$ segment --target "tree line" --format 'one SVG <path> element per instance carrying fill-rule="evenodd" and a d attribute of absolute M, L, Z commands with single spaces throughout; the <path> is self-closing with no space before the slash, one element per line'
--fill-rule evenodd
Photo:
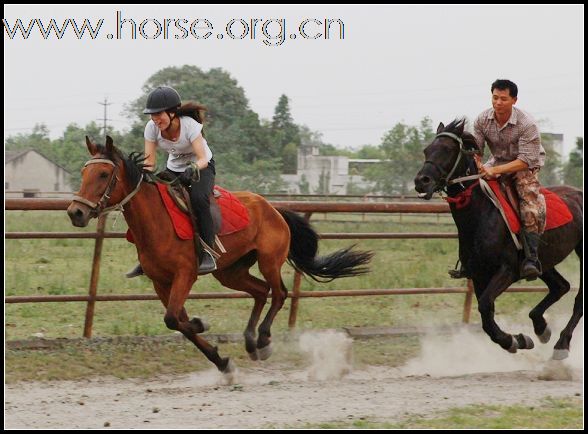
<path fill-rule="evenodd" d="M 378 145 L 366 145 L 357 150 L 337 148 L 323 141 L 320 134 L 303 125 L 296 124 L 291 116 L 288 96 L 282 95 L 278 100 L 271 120 L 261 119 L 250 107 L 244 90 L 229 73 L 219 68 L 204 71 L 192 64 L 179 67 L 168 67 L 157 72 L 148 79 L 142 89 L 144 94 L 124 107 L 132 127 L 127 131 L 118 131 L 110 125 L 105 133 L 113 137 L 115 143 L 123 152 L 142 151 L 144 142 L 143 134 L 147 118 L 142 112 L 148 92 L 156 86 L 166 85 L 174 87 L 185 101 L 195 101 L 207 107 L 204 128 L 205 135 L 217 162 L 217 183 L 229 189 L 269 193 L 282 191 L 285 187 L 280 174 L 296 174 L 297 158 L 300 146 L 317 147 L 321 155 L 342 155 L 357 159 L 380 159 L 380 163 L 352 169 L 352 173 L 360 175 L 370 183 L 370 187 L 356 187 L 350 182 L 347 193 L 409 194 L 413 192 L 413 179 L 423 162 L 422 150 L 435 137 L 432 122 L 427 116 L 417 126 L 398 123 L 385 133 Z M 76 189 L 81 181 L 80 169 L 88 157 L 85 141 L 86 134 L 98 143 L 103 143 L 105 132 L 96 122 L 82 126 L 73 123 L 67 126 L 61 137 L 50 139 L 48 128 L 42 124 L 36 125 L 30 133 L 5 137 L 5 150 L 35 149 L 70 172 L 72 188 Z M 540 173 L 542 184 L 549 185 L 565 183 L 582 188 L 583 172 L 583 138 L 577 138 L 576 148 L 565 163 L 554 149 L 550 138 L 544 135 L 543 144 L 547 153 L 546 164 Z M 305 179 L 300 179 L 301 192 L 328 193 L 328 180 L 322 178 L 323 186 L 309 186 Z M 158 170 L 164 168 L 168 156 L 161 152 L 158 156 Z"/>

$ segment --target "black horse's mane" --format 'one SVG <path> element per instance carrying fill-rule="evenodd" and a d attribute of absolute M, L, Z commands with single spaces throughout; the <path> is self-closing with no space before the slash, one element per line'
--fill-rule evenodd
<path fill-rule="evenodd" d="M 461 137 L 463 141 L 465 149 L 472 150 L 479 148 L 476 141 L 474 135 L 464 130 L 466 119 L 464 118 L 457 118 L 444 127 L 443 132 L 447 132 L 455 134 Z"/>
<path fill-rule="evenodd" d="M 108 152 L 107 148 L 103 145 L 97 145 L 99 152 L 117 164 L 117 161 L 122 160 L 125 167 L 125 172 L 129 182 L 132 185 L 136 185 L 145 173 L 151 173 L 147 168 L 151 166 L 144 163 L 146 158 L 142 152 L 131 152 L 126 158 L 124 155 L 119 149 L 114 146 L 112 148 L 112 152 Z"/>

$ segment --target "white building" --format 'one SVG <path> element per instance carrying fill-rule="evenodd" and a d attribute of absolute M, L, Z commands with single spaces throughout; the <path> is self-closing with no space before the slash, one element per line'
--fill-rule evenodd
<path fill-rule="evenodd" d="M 65 169 L 47 158 L 35 150 L 27 150 L 23 151 L 5 151 L 5 189 L 6 197 L 35 197 L 41 195 L 40 192 L 46 193 L 55 192 L 72 191 L 71 187 L 68 182 L 69 174 Z M 46 197 L 49 194 L 42 194 Z"/>
<path fill-rule="evenodd" d="M 297 174 L 282 175 L 282 178 L 287 185 L 287 193 L 292 194 L 308 193 L 309 194 L 321 194 L 344 195 L 349 194 L 348 187 L 351 183 L 357 187 L 365 187 L 370 185 L 355 171 L 350 171 L 350 163 L 358 164 L 379 162 L 379 160 L 368 160 L 350 159 L 345 156 L 321 156 L 317 147 L 301 146 L 298 151 L 297 170 Z"/>

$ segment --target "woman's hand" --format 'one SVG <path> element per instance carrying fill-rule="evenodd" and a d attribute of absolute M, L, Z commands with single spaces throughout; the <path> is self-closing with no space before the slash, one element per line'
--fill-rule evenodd
<path fill-rule="evenodd" d="M 200 178 L 200 171 L 196 163 L 191 163 L 189 167 L 181 174 L 179 176 L 180 182 L 186 186 L 190 186 L 193 182 L 199 182 Z"/>

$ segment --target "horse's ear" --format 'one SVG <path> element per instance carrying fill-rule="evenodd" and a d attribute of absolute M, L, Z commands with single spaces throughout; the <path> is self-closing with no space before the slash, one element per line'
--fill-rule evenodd
<path fill-rule="evenodd" d="M 113 155 L 113 147 L 114 149 L 113 139 L 109 136 L 107 134 L 106 139 L 106 148 L 107 152 L 109 155 Z"/>
<path fill-rule="evenodd" d="M 437 130 L 437 134 L 441 133 L 444 129 L 445 127 L 443 123 L 441 122 L 438 127 Z"/>
<path fill-rule="evenodd" d="M 86 144 L 89 151 L 92 156 L 96 155 L 98 153 L 98 149 L 96 145 L 90 141 L 89 137 L 87 135 L 86 138 Z"/>
<path fill-rule="evenodd" d="M 461 137 L 463 134 L 465 125 L 465 121 L 462 121 L 457 124 L 455 131 L 456 134 Z"/>

